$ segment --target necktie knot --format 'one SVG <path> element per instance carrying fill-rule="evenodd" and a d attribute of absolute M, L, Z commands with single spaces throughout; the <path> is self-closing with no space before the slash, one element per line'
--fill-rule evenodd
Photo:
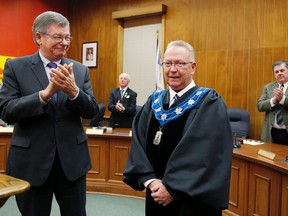
<path fill-rule="evenodd" d="M 46 65 L 50 68 L 57 68 L 57 64 L 53 62 L 50 62 Z"/>
<path fill-rule="evenodd" d="M 170 107 L 169 105 L 170 108 L 174 103 L 175 105 L 175 102 L 179 99 L 179 95 L 177 94 L 176 93 L 170 103 Z"/>
<path fill-rule="evenodd" d="M 174 102 L 178 100 L 179 99 L 179 95 L 177 94 L 175 94 L 173 98 L 174 100 Z"/>

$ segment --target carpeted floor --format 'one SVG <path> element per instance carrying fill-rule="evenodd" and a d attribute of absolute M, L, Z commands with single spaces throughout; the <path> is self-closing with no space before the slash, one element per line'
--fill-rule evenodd
<path fill-rule="evenodd" d="M 87 203 L 86 208 L 87 212 L 87 216 L 145 216 L 145 200 L 143 199 L 133 198 L 118 196 L 99 194 L 87 194 Z M 0 216 L 21 216 L 17 208 L 15 200 L 15 196 L 12 197 L 10 197 L 2 208 L 0 208 Z M 60 216 L 58 205 L 54 197 L 52 207 L 51 216 Z"/>

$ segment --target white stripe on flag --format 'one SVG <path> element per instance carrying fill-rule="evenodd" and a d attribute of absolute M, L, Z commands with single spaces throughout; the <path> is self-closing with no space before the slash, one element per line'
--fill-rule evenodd
<path fill-rule="evenodd" d="M 163 73 L 163 69 L 161 63 L 161 53 L 159 45 L 159 42 L 157 47 L 156 62 L 156 90 L 159 90 L 164 89 L 164 84 Z"/>

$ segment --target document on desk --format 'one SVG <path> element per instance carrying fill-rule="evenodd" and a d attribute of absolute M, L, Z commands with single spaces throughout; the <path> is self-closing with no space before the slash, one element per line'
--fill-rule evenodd
<path fill-rule="evenodd" d="M 86 134 L 93 134 L 94 135 L 99 134 L 103 134 L 104 132 L 104 130 L 102 129 L 92 129 L 88 128 L 87 130 L 86 128 Z"/>
<path fill-rule="evenodd" d="M 256 140 L 246 139 L 244 139 L 243 142 L 243 144 L 254 145 L 260 145 L 264 144 L 264 142 Z"/>

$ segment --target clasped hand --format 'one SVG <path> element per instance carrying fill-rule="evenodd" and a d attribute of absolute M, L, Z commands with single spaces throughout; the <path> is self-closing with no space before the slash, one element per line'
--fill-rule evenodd
<path fill-rule="evenodd" d="M 119 101 L 118 101 L 115 106 L 115 107 L 119 112 L 123 112 L 125 109 L 121 102 Z"/>
<path fill-rule="evenodd" d="M 70 65 L 65 64 L 63 65 L 58 65 L 57 69 L 52 68 L 50 72 L 50 76 L 51 76 L 49 85 L 47 86 L 46 91 L 47 89 L 50 93 L 52 95 L 62 90 L 67 94 L 69 98 L 71 98 L 75 97 L 78 91 L 78 88 L 76 84 L 74 75 L 73 70 L 73 63 L 68 64 Z"/>
<path fill-rule="evenodd" d="M 165 206 L 172 202 L 174 199 L 171 195 L 167 190 L 165 186 L 160 179 L 154 179 L 149 185 L 149 187 L 152 193 L 151 194 L 151 195 L 154 199 L 154 201 L 161 205 Z"/>
<path fill-rule="evenodd" d="M 282 88 L 275 88 L 273 91 L 274 96 L 273 99 L 274 99 L 273 102 L 275 104 L 279 103 L 279 100 L 280 102 L 282 98 L 284 94 L 284 93 Z"/>

